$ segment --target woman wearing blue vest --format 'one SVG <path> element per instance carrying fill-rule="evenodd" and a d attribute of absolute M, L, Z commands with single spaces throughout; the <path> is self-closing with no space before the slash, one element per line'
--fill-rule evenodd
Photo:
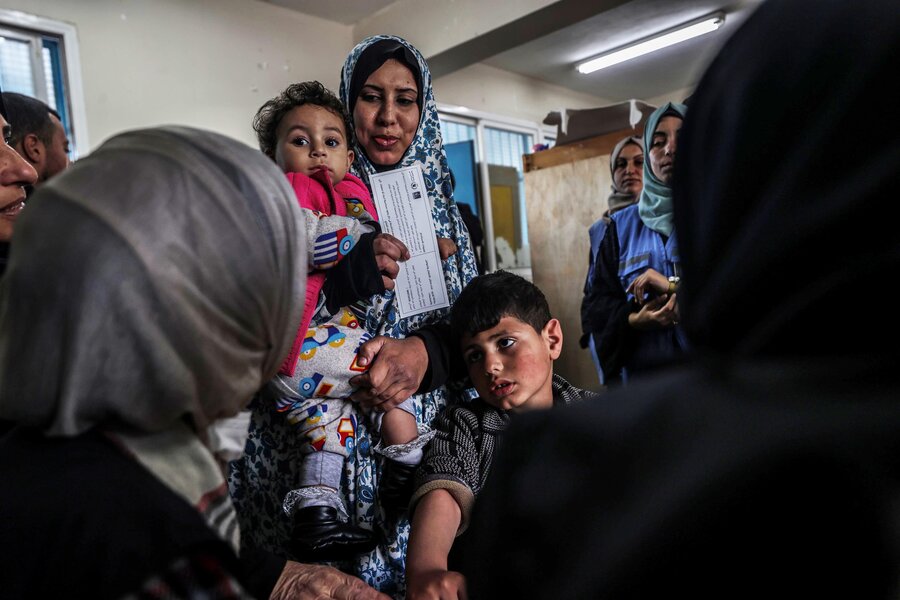
<path fill-rule="evenodd" d="M 655 111 L 648 120 L 643 137 L 648 159 L 644 162 L 643 187 L 639 203 L 613 214 L 602 242 L 593 282 L 597 293 L 595 329 L 593 333 L 602 372 L 602 382 L 606 385 L 623 382 L 636 373 L 670 361 L 686 348 L 686 342 L 678 323 L 677 287 L 680 280 L 680 264 L 676 235 L 674 230 L 671 183 L 678 133 L 686 113 L 686 106 L 675 103 L 668 103 Z"/>
<path fill-rule="evenodd" d="M 596 297 L 596 292 L 593 286 L 595 266 L 597 262 L 601 244 L 612 214 L 636 203 L 639 199 L 643 185 L 644 146 L 642 137 L 628 136 L 618 142 L 610 155 L 610 166 L 612 183 L 611 192 L 608 198 L 608 210 L 589 229 L 590 247 L 588 271 L 585 282 L 581 311 L 582 329 L 584 333 L 580 339 L 581 348 L 589 348 L 596 369 L 602 382 L 603 377 L 592 332 L 596 330 L 594 302 Z"/>

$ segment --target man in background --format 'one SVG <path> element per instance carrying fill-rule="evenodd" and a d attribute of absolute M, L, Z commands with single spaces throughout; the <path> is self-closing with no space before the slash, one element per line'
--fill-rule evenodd
<path fill-rule="evenodd" d="M 9 143 L 35 170 L 39 176 L 34 186 L 39 186 L 45 181 L 65 169 L 69 164 L 69 141 L 58 113 L 43 102 L 34 98 L 13 92 L 2 92 L 3 100 L 7 110 L 8 121 L 12 128 L 12 134 Z M 29 196 L 33 190 L 32 185 L 25 189 Z"/>

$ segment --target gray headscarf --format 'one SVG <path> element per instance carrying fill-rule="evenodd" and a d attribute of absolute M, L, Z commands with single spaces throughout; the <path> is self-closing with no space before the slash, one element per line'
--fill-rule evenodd
<path fill-rule="evenodd" d="M 0 417 L 41 428 L 51 435 L 74 436 L 91 428 L 152 433 L 167 430 L 188 414 L 201 433 L 211 421 L 236 414 L 263 383 L 273 376 L 287 351 L 301 316 L 305 272 L 299 211 L 293 193 L 274 164 L 257 151 L 221 135 L 187 128 L 167 127 L 126 133 L 115 137 L 61 175 L 41 187 L 18 223 L 9 266 L 0 293 Z"/>

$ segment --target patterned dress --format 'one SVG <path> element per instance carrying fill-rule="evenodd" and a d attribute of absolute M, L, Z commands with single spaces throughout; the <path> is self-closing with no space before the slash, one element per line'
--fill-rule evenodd
<path fill-rule="evenodd" d="M 244 458 L 232 464 L 230 486 L 241 522 L 242 534 L 247 543 L 289 557 L 288 544 L 291 524 L 282 512 L 281 500 L 297 479 L 298 458 L 305 442 L 272 407 L 256 402 Z M 451 179 L 443 144 L 429 70 L 422 55 L 404 40 L 393 36 L 374 36 L 363 41 L 350 52 L 342 72 L 341 99 L 348 106 L 350 81 L 360 54 L 370 45 L 381 40 L 395 40 L 408 48 L 418 60 L 422 86 L 422 110 L 415 138 L 396 168 L 420 165 L 431 204 L 435 235 L 454 240 L 458 252 L 442 263 L 450 302 L 455 301 L 464 286 L 478 274 L 466 229 L 452 195 Z M 358 576 L 377 589 L 398 598 L 405 596 L 404 573 L 410 522 L 404 517 L 393 520 L 387 519 L 377 503 L 378 478 L 384 459 L 373 451 L 377 442 L 361 412 L 358 408 L 356 443 L 347 460 L 341 490 L 351 518 L 357 524 L 374 530 L 380 542 L 374 551 L 355 560 L 337 565 L 341 569 Z M 389 291 L 370 299 L 365 328 L 393 338 L 403 338 L 422 326 L 446 320 L 449 308 L 404 318 L 397 314 L 393 293 Z M 448 403 L 449 393 L 442 387 L 432 392 L 413 396 L 420 431 L 428 431 L 433 420 Z M 357 146 L 354 171 L 365 182 L 377 170 Z"/>

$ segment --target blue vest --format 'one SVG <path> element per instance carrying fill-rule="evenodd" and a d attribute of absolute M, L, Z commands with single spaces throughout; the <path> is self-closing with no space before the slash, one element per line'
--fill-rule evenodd
<path fill-rule="evenodd" d="M 681 275 L 677 239 L 675 231 L 664 244 L 662 235 L 646 226 L 640 218 L 637 204 L 612 214 L 611 218 L 616 224 L 619 246 L 619 260 L 618 275 L 623 290 L 627 290 L 634 279 L 650 267 L 666 277 Z M 636 332 L 635 348 L 624 369 L 623 380 L 627 380 L 628 374 L 639 370 L 643 367 L 673 358 L 685 350 L 688 344 L 680 327 L 669 329 L 645 332 Z M 630 304 L 634 299 L 633 294 L 627 294 L 627 300 Z"/>

